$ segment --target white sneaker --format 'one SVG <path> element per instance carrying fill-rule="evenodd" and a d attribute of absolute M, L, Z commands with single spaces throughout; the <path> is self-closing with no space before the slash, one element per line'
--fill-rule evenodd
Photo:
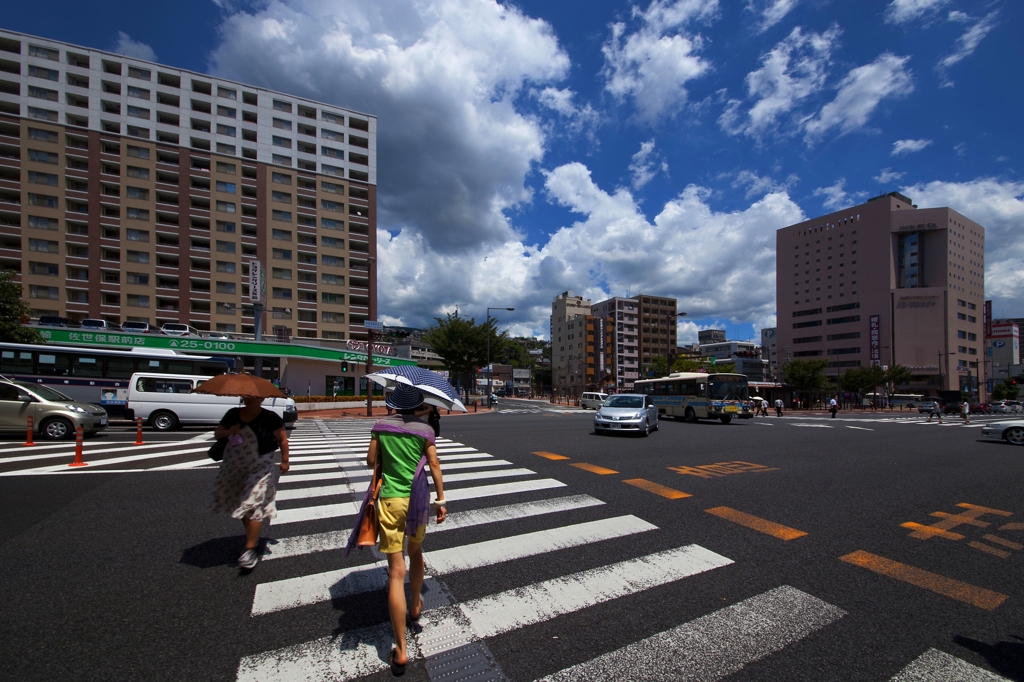
<path fill-rule="evenodd" d="M 248 570 L 254 568 L 259 561 L 259 554 L 257 549 L 247 549 L 240 557 L 238 560 L 238 568 Z"/>

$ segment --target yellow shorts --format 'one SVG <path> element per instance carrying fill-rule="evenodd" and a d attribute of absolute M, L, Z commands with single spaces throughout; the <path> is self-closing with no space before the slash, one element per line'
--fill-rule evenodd
<path fill-rule="evenodd" d="M 402 552 L 409 502 L 409 498 L 379 498 L 377 507 L 379 531 L 379 549 L 381 553 L 388 554 Z M 425 537 L 426 523 L 418 528 L 415 536 L 409 538 L 411 542 L 422 543 Z"/>

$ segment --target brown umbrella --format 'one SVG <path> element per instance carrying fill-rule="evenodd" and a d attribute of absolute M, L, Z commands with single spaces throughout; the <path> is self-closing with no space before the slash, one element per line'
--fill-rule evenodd
<path fill-rule="evenodd" d="M 206 381 L 196 388 L 194 392 L 199 393 L 223 396 L 248 396 L 264 398 L 273 398 L 284 397 L 283 393 L 272 383 L 265 379 L 248 374 L 222 374 Z"/>

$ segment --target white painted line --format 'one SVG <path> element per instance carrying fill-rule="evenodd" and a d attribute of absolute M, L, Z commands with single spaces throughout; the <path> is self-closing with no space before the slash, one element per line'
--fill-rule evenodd
<path fill-rule="evenodd" d="M 616 517 L 562 527 L 439 550 L 427 554 L 427 562 L 434 574 L 443 574 L 505 562 L 558 550 L 658 529 L 654 525 L 631 515 Z"/>
<path fill-rule="evenodd" d="M 293 476 L 287 475 L 287 483 L 294 483 L 316 481 L 332 480 L 343 479 L 347 480 L 347 475 L 343 472 L 335 471 L 325 473 L 303 474 Z"/>
<path fill-rule="evenodd" d="M 740 670 L 747 665 L 777 652 L 843 617 L 845 611 L 789 586 L 782 586 L 586 662 L 563 670 L 543 679 L 552 682 L 614 682 L 652 679 L 652 663 L 669 665 L 670 679 L 719 680 Z"/>
<path fill-rule="evenodd" d="M 439 461 L 443 462 L 456 461 L 475 459 L 484 459 L 494 457 L 491 454 L 482 452 L 475 452 L 477 453 L 465 454 L 443 455 L 438 456 Z"/>
<path fill-rule="evenodd" d="M 927 651 L 890 679 L 890 682 L 1010 682 L 1005 678 L 953 656 L 933 648 Z"/>
<path fill-rule="evenodd" d="M 445 499 L 459 501 L 500 495 L 521 493 L 567 486 L 556 479 L 535 479 L 522 481 L 465 488 L 450 489 L 445 485 Z"/>
<path fill-rule="evenodd" d="M 277 517 L 272 521 L 272 525 L 276 525 L 356 515 L 359 511 L 362 501 L 357 502 L 349 502 L 327 505 L 282 510 L 278 510 Z"/>
<path fill-rule="evenodd" d="M 633 516 L 624 516 L 580 524 L 441 550 L 425 554 L 430 573 L 434 575 L 510 561 L 516 559 L 656 529 L 653 525 Z M 321 602 L 354 594 L 382 588 L 383 566 L 374 566 L 369 569 L 365 565 L 259 584 L 256 589 L 252 610 L 254 616 Z"/>
<path fill-rule="evenodd" d="M 207 457 L 203 459 L 158 467 L 152 467 L 145 470 L 148 471 L 182 470 L 188 469 L 191 469 L 206 465 L 217 465 L 218 463 Z"/>
<path fill-rule="evenodd" d="M 295 462 L 327 461 L 333 462 L 337 460 L 334 455 L 302 455 L 298 456 L 290 456 L 290 461 Z"/>
<path fill-rule="evenodd" d="M 364 468 L 361 473 L 349 473 L 337 470 L 324 473 L 302 474 L 294 476 L 288 476 L 288 481 L 293 483 L 315 481 L 340 480 L 347 480 L 353 483 L 368 482 L 372 477 L 372 471 Z M 486 471 L 475 473 L 459 473 L 443 476 L 444 483 L 450 483 L 508 477 L 533 475 L 537 472 L 523 468 L 507 469 L 495 471 Z"/>
<path fill-rule="evenodd" d="M 863 427 L 851 426 L 847 425 L 846 428 L 860 430 L 873 431 L 874 429 L 867 428 Z"/>
<path fill-rule="evenodd" d="M 602 501 L 587 495 L 577 495 L 468 511 L 450 513 L 443 524 L 428 523 L 428 531 L 430 535 L 439 532 L 492 523 L 603 505 Z M 350 534 L 350 530 L 330 532 L 284 538 L 276 540 L 268 539 L 268 548 L 262 560 L 270 560 L 345 548 Z M 337 487 L 309 489 L 322 490 L 341 488 Z M 279 499 L 285 491 L 278 491 Z"/>
<path fill-rule="evenodd" d="M 98 467 L 157 458 L 208 451 L 209 445 L 196 448 L 190 448 L 157 453 L 101 459 L 90 461 L 90 455 L 96 453 L 84 453 L 83 459 L 89 463 L 91 467 Z M 65 470 L 67 464 L 54 465 L 12 472 L 0 473 L 0 476 L 17 474 L 32 474 L 56 472 Z M 73 452 L 68 459 L 73 459 Z"/>
<path fill-rule="evenodd" d="M 789 423 L 795 427 L 820 428 L 826 428 L 830 429 L 833 428 L 832 426 L 819 424 L 799 423 Z"/>
<path fill-rule="evenodd" d="M 768 426 L 774 426 L 774 424 L 768 422 L 754 421 L 749 422 L 752 424 Z"/>
<path fill-rule="evenodd" d="M 288 682 L 322 680 L 342 681 L 356 679 L 389 669 L 386 659 L 394 638 L 390 622 L 358 630 L 345 632 L 339 636 L 326 637 L 309 642 L 242 658 L 237 673 L 237 682 Z M 408 654 L 411 659 L 421 657 L 414 638 L 407 638 Z"/>
<path fill-rule="evenodd" d="M 308 499 L 318 497 L 332 496 L 352 493 L 353 487 L 347 484 L 340 485 L 320 486 L 300 488 L 292 488 L 278 489 L 276 495 L 277 501 L 285 501 L 301 499 Z"/>
<path fill-rule="evenodd" d="M 470 621 L 475 634 L 482 638 L 495 636 L 618 598 L 638 593 L 648 589 L 731 564 L 732 560 L 697 545 L 689 545 L 561 577 L 467 602 L 461 605 L 461 610 Z"/>

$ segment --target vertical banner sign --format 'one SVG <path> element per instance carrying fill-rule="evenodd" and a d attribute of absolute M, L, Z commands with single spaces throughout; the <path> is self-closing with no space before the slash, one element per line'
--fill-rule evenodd
<path fill-rule="evenodd" d="M 253 303 L 266 304 L 266 275 L 265 270 L 259 261 L 254 260 L 249 263 L 249 279 L 250 299 Z"/>
<path fill-rule="evenodd" d="M 869 318 L 870 340 L 870 365 L 875 366 L 880 365 L 880 315 L 876 314 L 872 314 Z"/>
<path fill-rule="evenodd" d="M 987 338 L 992 336 L 992 301 L 987 299 L 984 303 L 984 336 Z"/>
<path fill-rule="evenodd" d="M 596 320 L 596 328 L 597 336 L 596 340 L 597 354 L 597 362 L 598 378 L 602 377 L 605 373 L 606 359 L 606 339 L 605 318 L 601 317 Z"/>

